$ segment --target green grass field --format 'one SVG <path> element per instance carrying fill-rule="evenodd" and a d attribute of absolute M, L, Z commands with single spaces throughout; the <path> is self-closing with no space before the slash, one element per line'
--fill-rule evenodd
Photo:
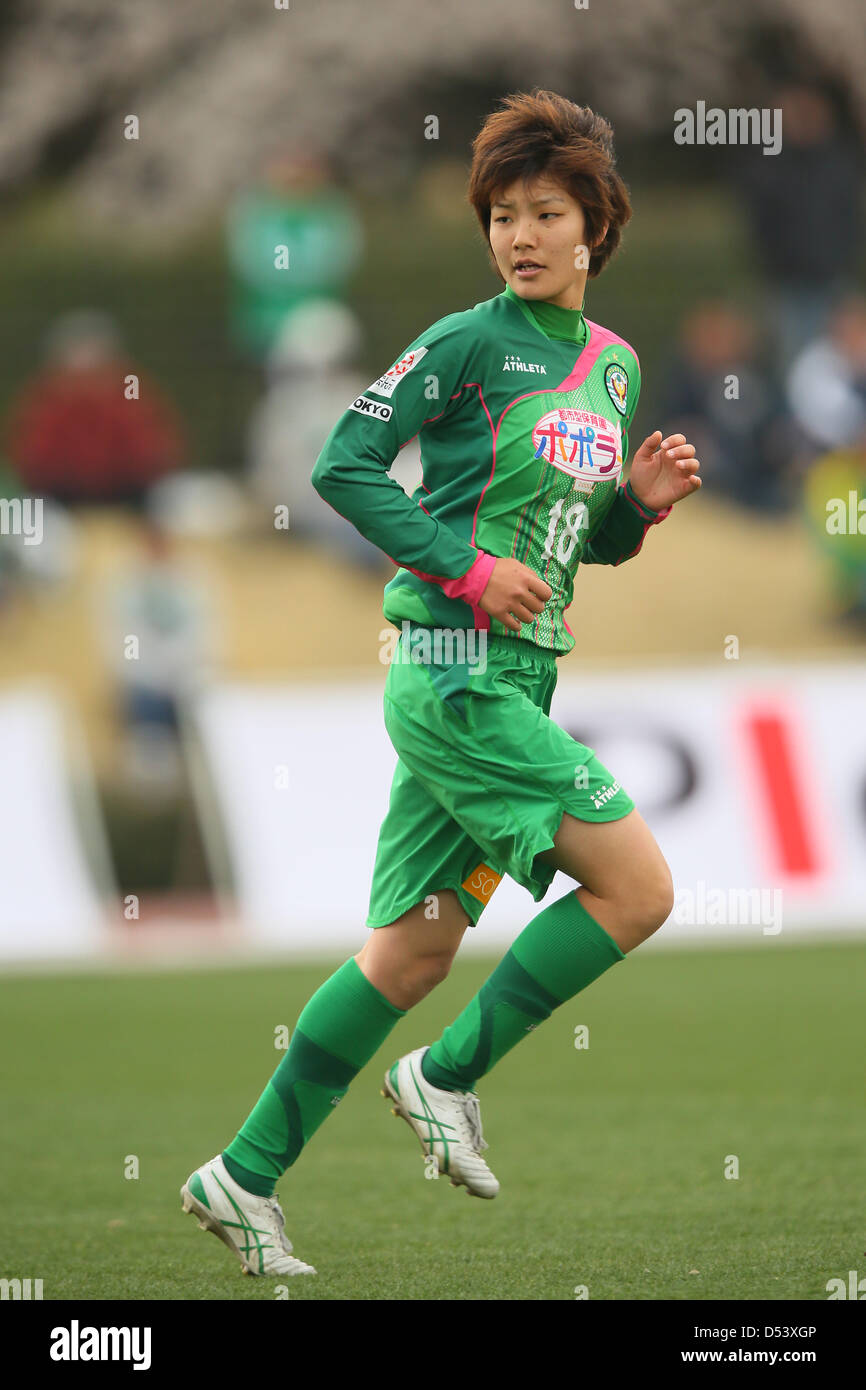
<path fill-rule="evenodd" d="M 278 1188 L 297 1255 L 317 1266 L 318 1276 L 289 1281 L 290 1299 L 571 1299 L 582 1284 L 592 1300 L 826 1299 L 826 1280 L 864 1266 L 862 1186 L 864 1146 L 862 988 L 866 972 L 866 944 L 780 947 L 774 940 L 751 950 L 637 953 L 559 1011 L 479 1085 L 489 1160 L 503 1187 L 495 1202 L 475 1201 L 443 1179 L 426 1181 L 419 1143 L 378 1094 L 385 1063 L 434 1037 L 489 972 L 490 962 L 471 957 L 404 1020 Z M 303 966 L 197 972 L 10 977 L 0 980 L 3 1093 L 2 1177 L 5 1195 L 0 1277 L 43 1278 L 44 1299 L 274 1299 L 274 1281 L 246 1279 L 225 1247 L 181 1212 L 178 1189 L 191 1170 L 231 1139 L 281 1055 L 272 1045 L 276 1025 L 293 1027 L 303 1003 L 331 968 Z M 577 1024 L 589 1025 L 589 1049 L 573 1047 Z M 139 1180 L 123 1177 L 128 1154 L 140 1160 Z M 723 1177 L 728 1154 L 739 1158 L 739 1179 Z"/>

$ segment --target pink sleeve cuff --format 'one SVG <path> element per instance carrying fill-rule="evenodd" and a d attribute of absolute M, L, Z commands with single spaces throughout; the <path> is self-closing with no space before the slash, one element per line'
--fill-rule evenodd
<path fill-rule="evenodd" d="M 457 579 L 440 581 L 441 588 L 447 597 L 462 599 L 470 603 L 473 607 L 477 605 L 488 584 L 497 558 L 480 550 L 476 559 L 465 574 Z"/>
<path fill-rule="evenodd" d="M 439 585 L 446 597 L 464 600 L 472 607 L 474 624 L 477 629 L 490 629 L 490 617 L 479 605 L 479 601 L 489 582 L 497 557 L 482 551 L 478 551 L 477 557 L 466 573 L 457 579 L 444 579 L 404 566 L 424 580 Z"/>

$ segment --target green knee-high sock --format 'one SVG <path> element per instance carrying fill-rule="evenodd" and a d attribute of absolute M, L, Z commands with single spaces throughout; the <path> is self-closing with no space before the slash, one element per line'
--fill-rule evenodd
<path fill-rule="evenodd" d="M 478 1078 L 490 1071 L 497 1061 L 558 1007 L 581 991 L 625 955 L 611 937 L 588 913 L 573 890 L 542 911 L 528 924 L 471 1002 L 421 1059 L 423 1076 L 434 1086 L 448 1090 L 472 1091 Z"/>
<path fill-rule="evenodd" d="M 321 986 L 304 1007 L 284 1057 L 240 1131 L 221 1155 L 230 1175 L 245 1189 L 260 1196 L 270 1196 L 279 1177 L 296 1161 L 302 1149 L 344 1095 L 354 1077 L 374 1055 L 405 1011 L 394 1007 L 368 980 L 352 957 Z"/>

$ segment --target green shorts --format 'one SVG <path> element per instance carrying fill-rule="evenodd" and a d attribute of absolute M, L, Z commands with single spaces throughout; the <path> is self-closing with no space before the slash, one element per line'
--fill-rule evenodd
<path fill-rule="evenodd" d="M 548 716 L 558 672 L 556 655 L 524 639 L 468 632 L 465 650 L 451 648 L 442 631 L 404 623 L 390 665 L 384 691 L 385 726 L 398 755 L 388 809 L 380 830 L 366 926 L 386 926 L 415 905 L 447 889 L 455 890 L 474 926 L 501 877 L 507 874 L 540 901 L 557 871 L 535 856 L 550 848 L 564 813 L 593 823 L 622 819 L 635 805 L 593 751 L 571 737 Z"/>

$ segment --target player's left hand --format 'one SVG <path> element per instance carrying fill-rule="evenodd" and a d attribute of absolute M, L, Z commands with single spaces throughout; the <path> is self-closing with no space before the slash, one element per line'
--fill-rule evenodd
<path fill-rule="evenodd" d="M 687 442 L 683 434 L 675 434 L 663 439 L 661 430 L 657 430 L 646 438 L 634 455 L 630 476 L 631 488 L 638 499 L 652 511 L 661 511 L 697 491 L 702 484 L 698 472 L 701 463 L 695 456 L 695 447 Z"/>

